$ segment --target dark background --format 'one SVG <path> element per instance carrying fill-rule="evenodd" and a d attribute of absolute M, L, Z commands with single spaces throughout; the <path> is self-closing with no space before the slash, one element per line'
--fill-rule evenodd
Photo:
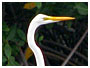
<path fill-rule="evenodd" d="M 5 66 L 16 66 L 27 65 L 34 66 L 36 65 L 34 56 L 33 54 L 29 57 L 27 61 L 26 62 L 25 55 L 26 54 L 24 54 L 28 46 L 26 38 L 27 34 L 28 27 L 30 22 L 36 15 L 40 13 L 53 16 L 71 16 L 76 18 L 76 20 L 70 21 L 66 21 L 62 22 L 62 21 L 58 23 L 50 24 L 42 26 L 40 26 L 37 30 L 35 38 L 40 47 L 42 48 L 46 57 L 46 62 L 47 66 L 60 66 L 65 60 L 76 45 L 77 43 L 83 35 L 84 33 L 88 28 L 88 3 L 86 2 L 50 2 L 45 2 L 29 3 L 29 8 L 24 6 L 28 3 L 20 2 L 2 2 L 2 44 L 2 65 Z M 84 39 L 81 43 L 78 48 L 74 54 L 70 59 L 66 65 L 73 66 L 87 66 L 88 64 L 88 34 L 87 34 Z"/>

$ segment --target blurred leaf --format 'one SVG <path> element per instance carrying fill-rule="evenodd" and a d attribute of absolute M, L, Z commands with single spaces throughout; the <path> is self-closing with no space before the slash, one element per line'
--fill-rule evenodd
<path fill-rule="evenodd" d="M 20 52 L 19 47 L 18 46 L 13 44 L 12 47 L 12 55 L 15 56 Z"/>
<path fill-rule="evenodd" d="M 35 3 L 33 2 L 29 3 L 27 3 L 24 5 L 24 9 L 32 9 L 36 7 Z"/>
<path fill-rule="evenodd" d="M 2 31 L 9 31 L 9 29 L 6 23 L 6 22 L 3 21 L 2 24 Z"/>
<path fill-rule="evenodd" d="M 40 36 L 39 39 L 39 41 L 42 41 L 44 38 L 44 36 Z"/>
<path fill-rule="evenodd" d="M 19 66 L 20 64 L 17 62 L 16 62 L 14 57 L 12 55 L 8 61 L 7 67 L 8 66 L 15 66 L 15 65 Z"/>
<path fill-rule="evenodd" d="M 30 2 L 32 3 L 27 3 L 24 5 L 24 9 L 32 9 L 36 7 L 39 9 L 41 8 L 42 4 L 41 2 Z"/>
<path fill-rule="evenodd" d="M 15 38 L 10 41 L 17 43 L 19 40 L 20 42 L 20 37 L 19 39 L 16 35 Z"/>
<path fill-rule="evenodd" d="M 2 56 L 2 61 L 4 64 L 7 60 L 8 59 L 4 56 Z"/>
<path fill-rule="evenodd" d="M 72 24 L 72 22 L 68 22 L 67 24 L 68 28 L 71 28 Z"/>
<path fill-rule="evenodd" d="M 9 34 L 7 38 L 7 40 L 12 40 L 14 38 L 16 31 L 16 25 L 15 25 L 11 27 Z"/>
<path fill-rule="evenodd" d="M 22 46 L 26 43 L 22 40 L 20 40 L 18 43 L 19 46 Z"/>
<path fill-rule="evenodd" d="M 50 29 L 54 27 L 54 24 L 49 24 L 45 26 L 47 27 L 45 28 Z"/>
<path fill-rule="evenodd" d="M 6 39 L 5 33 L 3 33 L 2 31 L 2 37 L 3 43 Z"/>
<path fill-rule="evenodd" d="M 28 47 L 27 47 L 25 51 L 25 59 L 28 60 L 33 54 L 32 50 Z"/>
<path fill-rule="evenodd" d="M 83 15 L 87 15 L 88 13 L 88 6 L 84 3 L 75 3 L 75 8 L 77 8 L 77 9 L 79 13 L 79 14 Z"/>
<path fill-rule="evenodd" d="M 6 42 L 4 49 L 5 54 L 9 59 L 11 55 L 11 48 L 9 44 L 7 43 Z"/>
<path fill-rule="evenodd" d="M 42 5 L 42 3 L 40 2 L 35 2 L 36 5 L 38 9 L 40 9 Z"/>
<path fill-rule="evenodd" d="M 26 41 L 26 37 L 24 32 L 20 29 L 17 29 L 18 36 L 23 40 Z"/>

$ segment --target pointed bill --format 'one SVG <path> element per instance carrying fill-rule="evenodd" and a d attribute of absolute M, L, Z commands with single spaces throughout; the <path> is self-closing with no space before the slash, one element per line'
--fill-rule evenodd
<path fill-rule="evenodd" d="M 74 17 L 60 17 L 48 16 L 49 17 L 45 17 L 44 20 L 48 20 L 59 21 L 63 21 L 70 20 L 74 20 L 76 18 Z"/>

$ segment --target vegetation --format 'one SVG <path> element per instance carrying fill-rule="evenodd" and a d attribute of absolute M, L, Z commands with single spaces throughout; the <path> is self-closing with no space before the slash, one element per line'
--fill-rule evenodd
<path fill-rule="evenodd" d="M 30 22 L 36 15 L 40 13 L 53 16 L 71 16 L 76 18 L 76 20 L 72 21 L 66 21 L 58 23 L 50 24 L 42 26 L 40 26 L 40 27 L 36 33 L 36 37 L 35 38 L 38 43 L 43 50 L 46 57 L 46 62 L 48 66 L 60 66 L 65 60 L 70 53 L 76 45 L 77 41 L 78 43 L 81 37 L 88 28 L 88 3 L 84 2 L 80 3 L 81 2 L 34 2 L 26 3 L 22 2 L 22 3 L 19 2 L 15 3 L 3 2 L 2 5 L 2 42 L 2 65 L 5 66 L 16 66 L 27 65 L 34 66 L 36 65 L 35 60 L 33 53 L 28 47 L 27 41 L 26 38 L 27 34 L 28 26 Z M 87 66 L 88 64 L 88 35 L 86 35 L 84 39 L 81 43 L 78 48 L 74 54 L 70 59 L 66 65 L 67 65 L 74 66 L 72 65 L 79 66 Z"/>

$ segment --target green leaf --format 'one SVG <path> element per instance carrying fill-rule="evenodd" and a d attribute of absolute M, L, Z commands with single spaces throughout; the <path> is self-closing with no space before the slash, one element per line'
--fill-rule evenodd
<path fill-rule="evenodd" d="M 8 66 L 18 66 L 21 65 L 17 62 L 16 62 L 14 57 L 12 55 L 8 61 L 7 67 Z"/>
<path fill-rule="evenodd" d="M 40 2 L 35 2 L 36 5 L 38 9 L 40 9 L 42 5 L 42 3 Z"/>
<path fill-rule="evenodd" d="M 9 34 L 7 38 L 7 40 L 11 40 L 15 37 L 16 29 L 16 25 L 15 25 L 11 27 Z"/>
<path fill-rule="evenodd" d="M 84 3 L 75 3 L 75 8 L 77 8 L 77 9 L 79 13 L 79 14 L 83 15 L 87 15 L 88 13 L 88 6 Z"/>
<path fill-rule="evenodd" d="M 68 22 L 67 24 L 68 28 L 71 28 L 72 24 L 72 22 Z"/>
<path fill-rule="evenodd" d="M 54 24 L 49 24 L 45 26 L 47 27 L 45 28 L 50 29 L 54 27 Z"/>
<path fill-rule="evenodd" d="M 6 42 L 4 49 L 5 55 L 8 57 L 6 58 L 10 58 L 11 54 L 11 48 L 9 44 L 7 43 Z"/>
<path fill-rule="evenodd" d="M 6 22 L 3 21 L 2 24 L 2 31 L 9 31 L 9 29 L 6 23 Z"/>
<path fill-rule="evenodd" d="M 12 45 L 12 55 L 15 56 L 20 52 L 19 47 L 16 45 Z"/>
<path fill-rule="evenodd" d="M 20 41 L 20 37 L 19 39 L 16 35 L 14 39 L 12 39 L 12 42 L 18 43 L 16 42 Z"/>
<path fill-rule="evenodd" d="M 22 40 L 20 40 L 18 44 L 20 46 L 22 46 L 26 43 Z"/>
<path fill-rule="evenodd" d="M 2 56 L 2 63 L 5 63 L 7 60 L 8 59 L 4 56 Z"/>
<path fill-rule="evenodd" d="M 22 40 L 26 41 L 26 37 L 24 32 L 20 29 L 17 30 L 18 35 Z"/>
<path fill-rule="evenodd" d="M 39 41 L 42 41 L 44 38 L 44 36 L 40 36 L 39 39 Z"/>
<path fill-rule="evenodd" d="M 5 33 L 3 33 L 2 31 L 2 37 L 3 43 L 6 39 Z"/>

